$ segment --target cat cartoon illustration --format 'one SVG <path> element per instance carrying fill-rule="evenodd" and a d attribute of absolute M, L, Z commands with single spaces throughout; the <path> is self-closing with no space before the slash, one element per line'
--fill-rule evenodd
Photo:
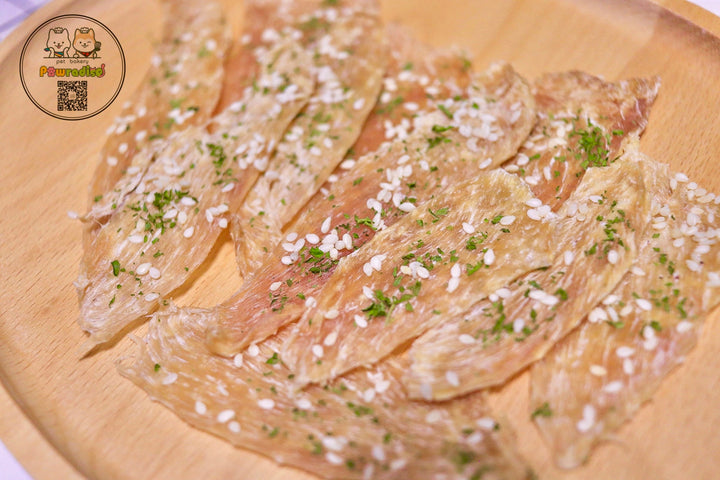
<path fill-rule="evenodd" d="M 69 50 L 71 46 L 68 29 L 61 27 L 50 28 L 48 35 L 48 39 L 44 50 L 49 53 L 47 58 L 60 58 L 69 56 Z"/>
<path fill-rule="evenodd" d="M 92 28 L 82 27 L 83 28 L 76 29 L 72 45 L 75 51 L 73 57 L 79 57 L 98 58 L 97 52 L 100 51 L 101 43 L 95 40 L 95 35 Z"/>

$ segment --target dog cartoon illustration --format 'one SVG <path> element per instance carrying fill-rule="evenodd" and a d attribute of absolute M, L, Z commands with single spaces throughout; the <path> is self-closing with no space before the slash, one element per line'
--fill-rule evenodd
<path fill-rule="evenodd" d="M 68 29 L 61 27 L 50 28 L 48 35 L 48 39 L 44 50 L 49 53 L 47 58 L 60 58 L 69 56 L 69 50 L 71 46 Z"/>
<path fill-rule="evenodd" d="M 72 45 L 75 51 L 73 56 L 76 57 L 98 58 L 97 53 L 100 49 L 102 43 L 95 40 L 95 34 L 92 28 L 82 27 L 83 28 L 76 29 Z"/>

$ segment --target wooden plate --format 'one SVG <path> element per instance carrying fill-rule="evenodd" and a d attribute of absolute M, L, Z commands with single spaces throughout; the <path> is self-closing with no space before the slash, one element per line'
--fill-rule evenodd
<path fill-rule="evenodd" d="M 4 386 L 41 433 L 83 476 L 114 479 L 161 478 L 174 479 L 217 478 L 312 479 L 298 470 L 281 468 L 261 456 L 236 449 L 208 434 L 192 429 L 114 372 L 114 360 L 133 348 L 128 340 L 81 362 L 76 350 L 85 338 L 74 322 L 78 311 L 73 284 L 81 254 L 81 227 L 65 213 L 84 210 L 85 191 L 107 128 L 144 73 L 162 22 L 157 1 L 133 0 L 58 0 L 38 11 L 0 45 L 0 212 L 0 373 Z M 707 189 L 720 191 L 720 169 L 715 155 L 720 151 L 720 39 L 720 18 L 676 0 L 662 2 L 706 27 L 707 31 L 655 4 L 642 0 L 522 0 L 497 2 L 490 0 L 384 0 L 384 17 L 389 20 L 399 20 L 432 45 L 464 45 L 474 56 L 478 69 L 495 59 L 506 59 L 530 79 L 547 70 L 580 69 L 613 79 L 660 74 L 664 82 L 641 146 L 646 153 L 685 172 Z M 571 472 L 557 471 L 527 413 L 527 375 L 521 375 L 491 399 L 494 406 L 516 426 L 520 448 L 542 478 L 573 479 L 715 479 L 720 465 L 720 406 L 720 325 L 717 313 L 709 318 L 699 346 L 631 422 L 618 432 L 617 440 L 599 447 L 585 467 Z M 38 110 L 24 94 L 18 74 L 19 53 L 27 35 L 50 16 L 75 12 L 99 19 L 120 39 L 128 62 L 125 86 L 113 106 L 94 118 L 75 122 L 56 120 Z M 230 294 L 238 284 L 228 238 L 214 250 L 214 258 L 177 299 L 180 304 L 212 305 Z M 3 419 L 1 432 L 19 458 L 32 460 L 35 441 L 8 433 L 23 421 Z M 242 25 L 242 7 L 228 0 L 228 13 L 236 30 Z M 37 478 L 57 478 L 58 471 L 35 467 Z M 39 457 L 52 466 L 58 461 L 40 447 Z"/>

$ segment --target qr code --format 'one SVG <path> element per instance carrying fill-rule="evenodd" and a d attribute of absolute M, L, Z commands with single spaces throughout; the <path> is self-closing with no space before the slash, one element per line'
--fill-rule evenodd
<path fill-rule="evenodd" d="M 87 81 L 57 81 L 57 111 L 87 111 Z"/>

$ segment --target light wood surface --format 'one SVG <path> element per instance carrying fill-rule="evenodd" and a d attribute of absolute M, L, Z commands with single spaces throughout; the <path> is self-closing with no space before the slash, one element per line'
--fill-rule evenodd
<path fill-rule="evenodd" d="M 0 438 L 35 478 L 171 479 L 214 478 L 311 479 L 307 473 L 278 467 L 266 458 L 234 448 L 214 437 L 191 428 L 115 373 L 114 360 L 132 350 L 128 340 L 80 362 L 77 349 L 84 337 L 75 323 L 78 305 L 72 284 L 81 254 L 81 228 L 65 212 L 84 210 L 85 192 L 107 127 L 145 73 L 161 21 L 157 2 L 141 0 L 57 0 L 34 14 L 0 45 L 0 321 L 0 378 L 17 406 L 4 391 L 0 396 Z M 518 1 L 442 0 L 384 0 L 384 17 L 402 22 L 431 45 L 463 45 L 474 56 L 477 68 L 483 68 L 493 59 L 506 59 L 531 80 L 541 72 L 574 68 L 616 79 L 659 74 L 664 82 L 641 145 L 644 152 L 688 173 L 705 188 L 720 192 L 720 168 L 715 157 L 720 150 L 720 39 L 720 19 L 678 0 L 664 0 L 659 3 L 686 18 L 642 0 L 532 0 Z M 520 449 L 543 479 L 715 479 L 720 468 L 720 427 L 720 324 L 717 312 L 709 318 L 699 346 L 630 424 L 619 431 L 616 441 L 599 447 L 586 466 L 571 472 L 557 471 L 527 413 L 527 374 L 491 395 L 493 407 L 516 427 Z M 22 90 L 16 69 L 25 37 L 47 18 L 61 13 L 83 13 L 104 22 L 118 36 L 127 57 L 127 80 L 117 101 L 104 113 L 85 121 L 65 122 L 47 116 L 30 103 Z M 179 304 L 212 305 L 230 294 L 238 284 L 229 238 L 224 238 L 206 267 L 178 297 Z M 241 6 L 227 0 L 234 28 L 241 27 Z"/>

